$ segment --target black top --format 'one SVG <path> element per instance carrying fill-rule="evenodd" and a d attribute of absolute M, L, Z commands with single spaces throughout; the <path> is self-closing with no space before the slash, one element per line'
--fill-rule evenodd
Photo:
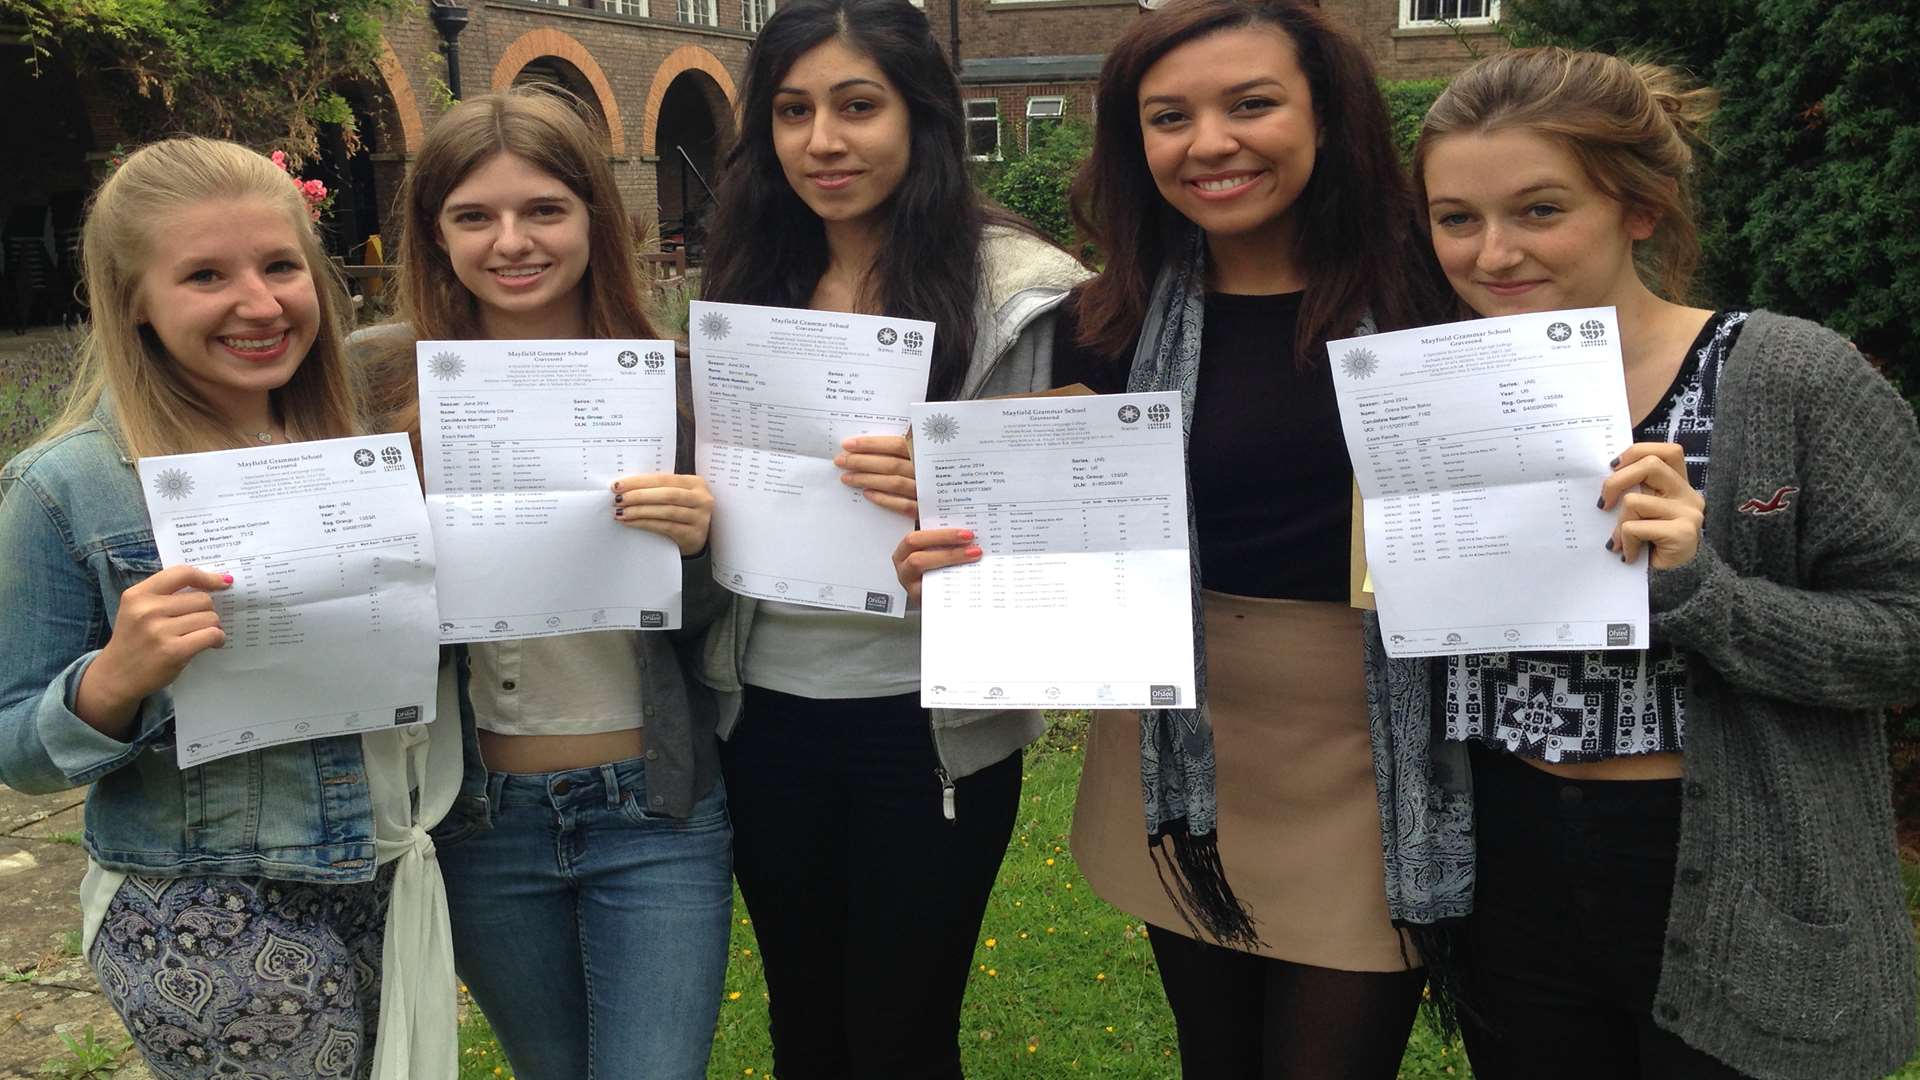
<path fill-rule="evenodd" d="M 1304 368 L 1295 361 L 1293 342 L 1302 293 L 1250 296 L 1210 293 L 1206 297 L 1201 363 L 1188 450 L 1202 584 L 1212 590 L 1251 597 L 1333 601 L 1348 599 L 1351 513 L 1351 473 L 1330 372 L 1323 356 Z M 1056 386 L 1080 382 L 1099 393 L 1124 392 L 1133 348 L 1116 361 L 1077 346 L 1077 291 L 1060 309 L 1052 363 Z"/>

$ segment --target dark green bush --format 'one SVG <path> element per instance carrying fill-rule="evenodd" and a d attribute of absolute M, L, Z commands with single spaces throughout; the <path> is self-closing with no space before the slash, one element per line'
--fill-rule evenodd
<path fill-rule="evenodd" d="M 1092 131 L 1087 125 L 1069 122 L 1060 124 L 1045 132 L 1028 151 L 1011 153 L 1005 161 L 982 164 L 978 175 L 983 189 L 991 200 L 1027 218 L 1058 243 L 1071 248 L 1074 234 L 1069 211 L 1068 190 L 1078 167 L 1092 149 Z"/>
<path fill-rule="evenodd" d="M 1445 88 L 1447 80 L 1439 79 L 1392 81 L 1382 80 L 1380 85 L 1388 110 L 1395 142 L 1404 164 L 1410 163 L 1412 151 L 1427 110 Z"/>
<path fill-rule="evenodd" d="M 1643 0 L 1603 6 L 1564 0 L 1513 0 L 1508 11 L 1524 36 L 1616 51 L 1641 50 L 1683 62 L 1722 91 L 1723 104 L 1710 132 L 1713 151 L 1702 174 L 1703 299 L 1718 304 L 1754 304 L 1811 318 L 1847 334 L 1880 361 L 1913 399 L 1920 400 L 1920 243 L 1920 102 L 1908 74 L 1920 60 L 1920 22 L 1910 0 L 1709 0 L 1685 4 Z"/>

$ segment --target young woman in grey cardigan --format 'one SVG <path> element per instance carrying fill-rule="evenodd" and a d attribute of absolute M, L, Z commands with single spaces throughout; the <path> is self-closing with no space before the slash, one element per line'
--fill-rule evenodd
<path fill-rule="evenodd" d="M 1603 557 L 1648 561 L 1654 637 L 1647 651 L 1499 654 L 1407 662 L 1372 654 L 1374 728 L 1391 908 L 1453 982 L 1476 1076 L 1877 1078 L 1897 1068 L 1915 1047 L 1914 950 L 1896 864 L 1882 707 L 1920 696 L 1920 453 L 1912 410 L 1844 339 L 1812 323 L 1762 311 L 1700 309 L 1681 305 L 1697 250 L 1688 202 L 1693 136 L 1713 102 L 1662 68 L 1558 50 L 1517 50 L 1480 62 L 1457 78 L 1427 116 L 1414 163 L 1438 260 L 1464 303 L 1481 316 L 1612 304 L 1617 309 L 1635 437 L 1596 496 L 1619 519 Z"/>

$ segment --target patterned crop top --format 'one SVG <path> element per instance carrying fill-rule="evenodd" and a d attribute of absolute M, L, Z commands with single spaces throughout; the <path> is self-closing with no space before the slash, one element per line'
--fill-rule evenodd
<path fill-rule="evenodd" d="M 1444 704 L 1445 738 L 1456 741 L 1476 740 L 1523 756 L 1554 763 L 1584 762 L 1629 755 L 1681 751 L 1685 743 L 1684 703 L 1687 663 L 1683 654 L 1657 637 L 1646 650 L 1595 650 L 1582 652 L 1488 653 L 1450 657 L 1435 666 L 1436 697 Z M 1690 485 L 1705 490 L 1718 376 L 1748 313 L 1716 312 L 1697 336 L 1665 399 L 1634 430 L 1635 441 L 1677 443 L 1683 448 Z"/>

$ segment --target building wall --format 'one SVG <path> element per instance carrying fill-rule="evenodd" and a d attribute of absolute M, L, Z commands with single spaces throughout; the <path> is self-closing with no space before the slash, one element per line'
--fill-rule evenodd
<path fill-rule="evenodd" d="M 1135 0 L 961 0 L 959 54 L 964 61 L 994 58 L 1104 54 L 1141 13 Z M 1460 34 L 1449 28 L 1400 28 L 1399 16 L 1403 0 L 1320 0 L 1321 6 L 1364 44 L 1383 78 L 1398 80 L 1443 77 L 1462 68 L 1476 56 L 1504 47 L 1504 41 L 1491 27 L 1467 27 Z M 1085 80 L 1037 87 L 1024 84 L 970 84 L 962 87 L 967 98 L 994 96 L 1000 99 L 1003 149 L 1025 145 L 1025 97 L 1057 93 L 1068 97 L 1067 116 L 1090 121 L 1095 81 Z M 951 21 L 947 0 L 925 0 L 928 18 L 943 45 L 949 45 Z"/>
<path fill-rule="evenodd" d="M 469 0 L 471 22 L 459 38 L 463 95 L 470 96 L 509 86 L 528 64 L 552 57 L 583 77 L 578 88 L 601 116 L 615 175 L 630 214 L 647 224 L 657 220 L 660 210 L 658 115 L 667 87 L 683 75 L 699 83 L 720 135 L 715 157 L 722 155 L 735 127 L 732 113 L 752 36 L 742 28 L 742 0 L 717 0 L 718 28 L 673 22 L 673 0 L 652 0 L 652 11 L 667 18 L 639 17 L 579 6 L 563 7 L 523 0 Z M 423 133 L 443 111 L 446 65 L 424 1 L 387 25 L 385 35 L 398 70 L 387 73 L 384 88 L 397 114 L 405 112 L 409 98 Z M 390 207 L 415 146 L 406 145 L 405 123 L 396 121 L 376 144 L 376 185 L 381 205 Z M 397 231 L 397 215 L 387 213 L 382 229 L 390 245 Z"/>
<path fill-rule="evenodd" d="M 1506 47 L 1504 40 L 1491 26 L 1462 26 L 1459 32 L 1446 27 L 1401 28 L 1398 23 L 1403 0 L 1320 0 L 1321 7 L 1347 26 L 1368 49 L 1382 78 L 1399 80 L 1447 77 L 1472 62 L 1476 54 L 1483 55 Z"/>

